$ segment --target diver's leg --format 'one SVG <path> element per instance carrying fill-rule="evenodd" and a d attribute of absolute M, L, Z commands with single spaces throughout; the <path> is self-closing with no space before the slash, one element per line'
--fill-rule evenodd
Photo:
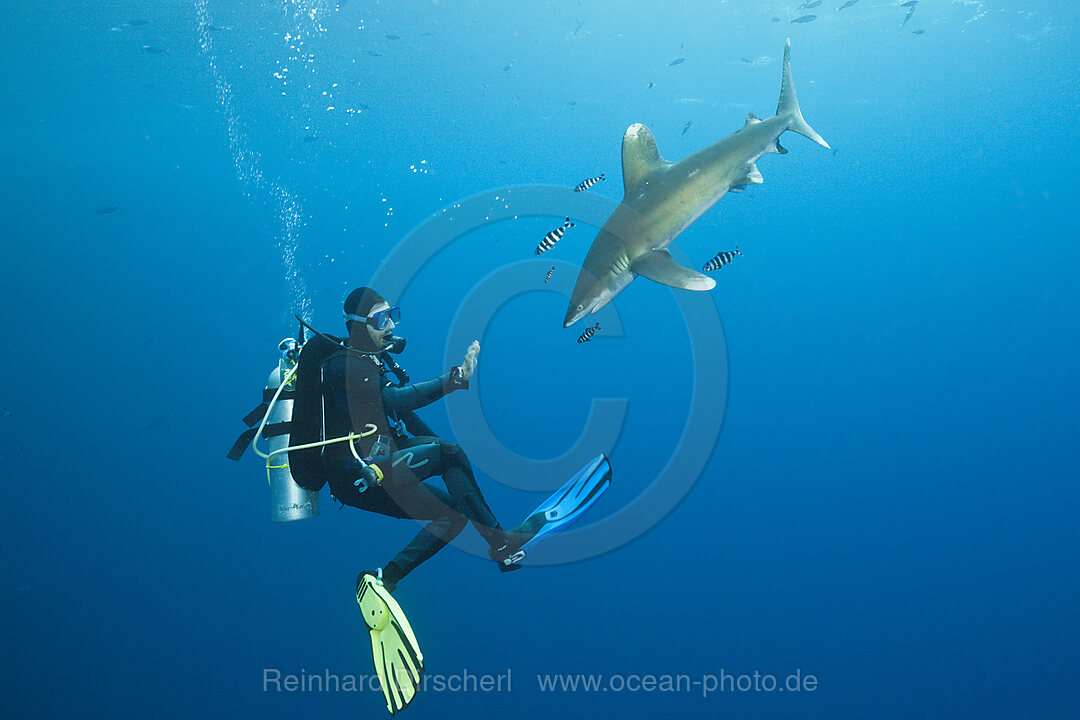
<path fill-rule="evenodd" d="M 469 461 L 462 448 L 456 443 L 442 441 L 440 445 L 442 457 L 442 476 L 450 494 L 464 504 L 466 509 L 465 514 L 492 550 L 498 548 L 506 543 L 506 536 L 494 514 L 488 505 L 476 481 Z"/>
<path fill-rule="evenodd" d="M 468 459 L 459 445 L 432 437 L 424 437 L 402 442 L 390 461 L 379 464 L 388 476 L 382 485 L 387 494 L 403 510 L 403 516 L 421 518 L 421 514 L 431 512 L 428 508 L 432 496 L 430 492 L 417 494 L 408 491 L 418 488 L 430 491 L 430 486 L 422 481 L 434 476 L 442 476 L 449 493 L 450 507 L 470 521 L 489 546 L 489 555 L 503 567 L 502 561 L 508 554 L 509 540 L 480 491 Z"/>
<path fill-rule="evenodd" d="M 383 581 L 392 591 L 397 582 L 444 547 L 463 530 L 467 522 L 465 515 L 461 512 L 458 502 L 444 491 L 421 483 L 395 493 L 395 502 L 409 506 L 409 516 L 419 520 L 431 520 L 383 569 Z"/>
<path fill-rule="evenodd" d="M 397 518 L 430 521 L 394 559 L 385 565 L 382 572 L 384 584 L 391 592 L 399 580 L 433 555 L 459 534 L 468 522 L 463 512 L 462 504 L 443 490 L 421 482 L 395 483 L 389 491 L 387 485 L 371 488 L 362 493 L 348 481 L 334 481 L 332 491 L 336 499 L 357 508 Z M 365 570 L 357 580 L 358 586 L 364 573 L 376 575 L 376 571 Z"/>

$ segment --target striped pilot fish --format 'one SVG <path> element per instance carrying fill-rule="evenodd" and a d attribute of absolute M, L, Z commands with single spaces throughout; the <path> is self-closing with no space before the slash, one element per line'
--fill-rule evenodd
<path fill-rule="evenodd" d="M 556 266 L 554 264 L 548 271 L 545 278 L 545 283 L 549 282 L 551 278 Z"/>
<path fill-rule="evenodd" d="M 598 322 L 595 326 L 586 328 L 584 332 L 577 338 L 577 343 L 583 343 L 591 341 L 593 336 L 600 328 L 600 324 Z"/>
<path fill-rule="evenodd" d="M 547 233 L 538 245 L 535 251 L 535 255 L 540 255 L 554 247 L 557 242 L 562 239 L 566 229 L 576 225 L 571 222 L 569 217 L 566 217 L 564 224 L 560 227 L 553 230 Z"/>
<path fill-rule="evenodd" d="M 704 273 L 721 269 L 723 266 L 732 262 L 736 255 L 742 255 L 737 246 L 734 251 L 720 252 L 702 266 Z"/>
<path fill-rule="evenodd" d="M 604 172 L 599 176 L 584 180 L 577 185 L 574 189 L 575 192 L 579 192 L 587 190 L 600 181 L 606 181 L 605 174 Z"/>

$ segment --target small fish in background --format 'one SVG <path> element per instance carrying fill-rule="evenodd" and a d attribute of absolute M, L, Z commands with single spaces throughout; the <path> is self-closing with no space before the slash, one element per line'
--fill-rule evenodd
<path fill-rule="evenodd" d="M 605 174 L 607 173 L 603 173 L 596 177 L 586 179 L 580 182 L 574 189 L 575 192 L 581 192 L 589 189 L 600 181 L 606 181 Z"/>
<path fill-rule="evenodd" d="M 916 30 L 912 31 L 912 34 L 919 36 L 919 35 L 923 35 L 925 32 L 925 30 L 919 29 L 920 30 Z"/>
<path fill-rule="evenodd" d="M 168 51 L 165 49 L 154 46 L 148 45 L 144 45 L 141 47 L 141 51 L 148 54 L 160 55 L 161 54 L 166 54 Z"/>
<path fill-rule="evenodd" d="M 2 408 L 4 409 L 0 409 L 0 416 L 7 417 L 11 417 L 13 414 L 11 410 L 6 408 Z"/>
<path fill-rule="evenodd" d="M 909 9 L 904 19 L 901 24 L 901 28 L 910 20 L 915 10 L 919 0 L 907 0 L 906 2 L 902 2 L 899 6 L 909 8 Z"/>
<path fill-rule="evenodd" d="M 502 69 L 505 72 L 509 71 L 512 67 L 512 63 L 504 66 Z"/>
<path fill-rule="evenodd" d="M 166 422 L 168 416 L 162 416 L 151 421 L 145 424 L 144 429 L 147 430 L 152 430 L 160 426 Z"/>
<path fill-rule="evenodd" d="M 736 245 L 734 251 L 721 252 L 705 263 L 702 269 L 704 273 L 719 270 L 725 265 L 731 263 L 735 257 L 742 254 Z"/>
<path fill-rule="evenodd" d="M 856 4 L 859 0 L 847 0 L 844 4 L 837 8 L 838 11 L 848 8 Z"/>
<path fill-rule="evenodd" d="M 375 57 L 381 57 L 382 55 L 381 53 L 374 51 L 370 50 L 366 50 L 364 51 L 368 56 Z"/>
<path fill-rule="evenodd" d="M 554 247 L 562 238 L 567 229 L 576 225 L 571 222 L 569 217 L 566 217 L 564 224 L 560 227 L 548 232 L 537 246 L 535 252 L 536 255 L 540 255 Z"/>
<path fill-rule="evenodd" d="M 792 20 L 791 19 L 791 23 L 806 23 L 811 22 L 817 19 L 816 15 L 811 14 L 809 15 L 805 15 Z"/>
<path fill-rule="evenodd" d="M 312 143 L 318 141 L 319 137 L 315 134 L 311 134 L 304 137 L 303 140 L 304 143 Z"/>
<path fill-rule="evenodd" d="M 823 0 L 809 0 L 803 3 L 800 7 L 800 9 L 813 9 L 823 4 Z"/>
<path fill-rule="evenodd" d="M 139 27 L 144 26 L 149 24 L 150 22 L 149 20 L 141 19 L 133 19 L 124 24 L 125 26 L 132 27 Z"/>
<path fill-rule="evenodd" d="M 555 271 L 556 266 L 554 264 L 547 272 L 544 282 L 547 283 L 550 281 L 554 271 Z"/>
<path fill-rule="evenodd" d="M 676 66 L 681 64 L 686 61 L 686 57 L 680 57 L 673 60 L 668 63 L 668 67 Z"/>
<path fill-rule="evenodd" d="M 647 90 L 651 90 L 655 85 L 655 83 L 653 82 L 649 82 L 647 89 Z"/>
<path fill-rule="evenodd" d="M 577 102 L 572 100 L 567 103 L 571 108 L 572 108 L 576 106 L 577 104 Z"/>
<path fill-rule="evenodd" d="M 770 22 L 777 23 L 781 22 L 781 20 L 779 17 L 775 16 L 773 16 Z"/>
<path fill-rule="evenodd" d="M 680 134 L 680 137 L 685 136 L 685 135 L 692 126 L 692 121 L 688 121 L 687 123 L 682 130 Z"/>
<path fill-rule="evenodd" d="M 385 37 L 390 40 L 400 40 L 401 36 L 394 34 L 386 34 Z"/>
<path fill-rule="evenodd" d="M 600 323 L 598 321 L 594 326 L 586 328 L 584 332 L 577 338 L 577 343 L 583 343 L 590 342 L 596 332 L 601 329 Z"/>
<path fill-rule="evenodd" d="M 576 22 L 576 27 L 572 33 L 571 37 L 576 37 L 581 30 L 584 24 L 583 20 L 578 19 Z"/>
<path fill-rule="evenodd" d="M 106 215 L 111 214 L 120 210 L 121 209 L 119 205 L 112 205 L 99 208 L 93 211 L 95 215 Z"/>

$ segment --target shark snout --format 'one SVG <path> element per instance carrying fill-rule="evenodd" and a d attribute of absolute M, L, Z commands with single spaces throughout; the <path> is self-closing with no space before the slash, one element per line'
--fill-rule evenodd
<path fill-rule="evenodd" d="M 598 301 L 597 299 L 581 298 L 571 298 L 565 317 L 563 327 L 567 328 L 574 324 L 587 315 L 592 312 Z"/>
<path fill-rule="evenodd" d="M 566 315 L 564 319 L 563 327 L 568 328 L 578 321 L 588 313 L 587 309 L 580 305 L 575 305 L 571 304 L 567 311 Z"/>

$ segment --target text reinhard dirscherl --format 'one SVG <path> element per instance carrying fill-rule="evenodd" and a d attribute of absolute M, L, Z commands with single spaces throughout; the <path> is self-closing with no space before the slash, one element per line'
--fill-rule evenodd
<path fill-rule="evenodd" d="M 325 668 L 321 673 L 311 673 L 302 667 L 299 672 L 283 673 L 279 668 L 263 668 L 263 692 L 315 692 L 382 692 L 378 675 L 336 674 Z M 420 692 L 511 692 L 511 671 L 509 667 L 503 674 L 475 674 L 466 669 L 459 673 L 447 674 L 425 674 L 420 681 Z"/>

